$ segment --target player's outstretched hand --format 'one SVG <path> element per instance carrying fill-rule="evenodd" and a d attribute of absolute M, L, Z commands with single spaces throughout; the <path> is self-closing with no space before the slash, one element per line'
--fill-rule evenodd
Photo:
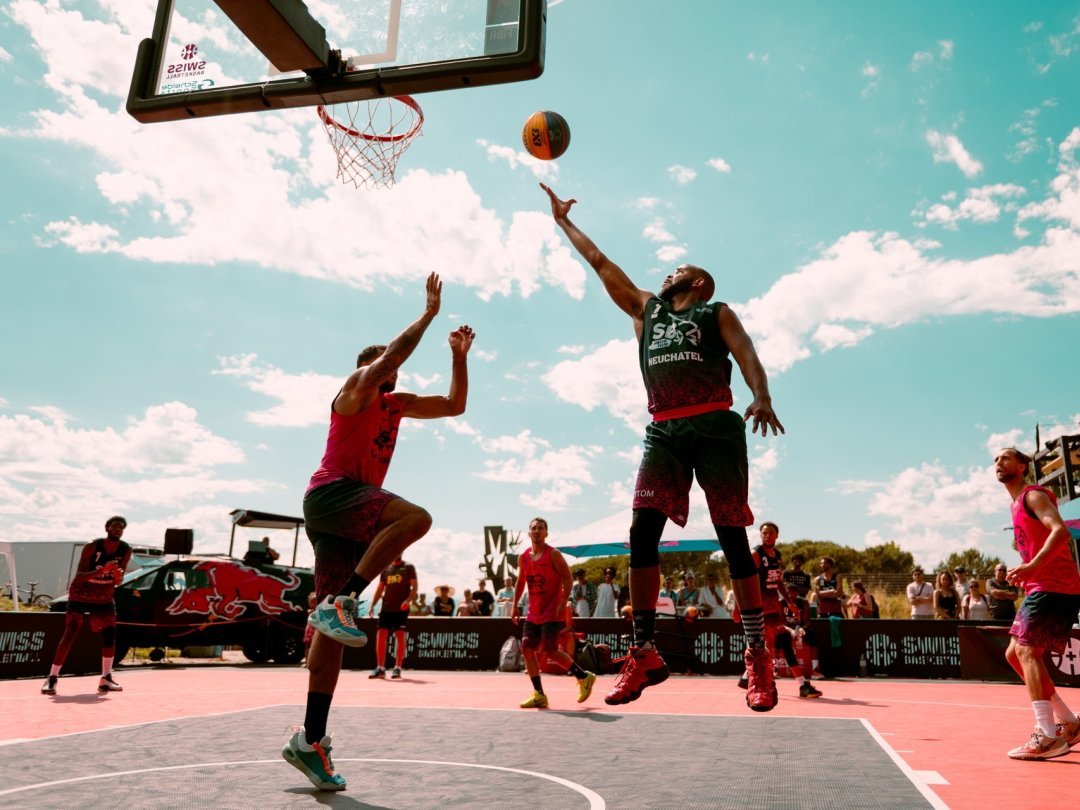
<path fill-rule="evenodd" d="M 539 183 L 540 187 L 546 192 L 550 199 L 552 212 L 553 217 L 557 220 L 566 219 L 571 208 L 577 202 L 575 198 L 567 201 L 560 200 L 552 189 L 543 183 Z"/>
<path fill-rule="evenodd" d="M 753 416 L 753 422 L 751 428 L 751 434 L 756 434 L 760 428 L 760 432 L 763 437 L 767 436 L 769 427 L 771 427 L 774 435 L 786 433 L 784 429 L 772 408 L 770 401 L 755 399 L 746 410 L 744 416 L 744 421 L 749 421 Z"/>
<path fill-rule="evenodd" d="M 451 332 L 448 339 L 452 352 L 456 356 L 463 356 L 468 353 L 475 337 L 475 332 L 467 325 L 463 325 Z"/>
<path fill-rule="evenodd" d="M 426 283 L 426 302 L 425 311 L 429 313 L 433 316 L 438 314 L 441 306 L 441 301 L 442 283 L 438 274 L 432 272 L 428 277 Z"/>

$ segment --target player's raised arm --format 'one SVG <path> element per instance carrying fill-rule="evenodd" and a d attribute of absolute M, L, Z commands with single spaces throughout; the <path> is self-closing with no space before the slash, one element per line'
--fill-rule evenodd
<path fill-rule="evenodd" d="M 467 356 L 476 334 L 468 325 L 463 325 L 449 334 L 448 340 L 452 354 L 452 373 L 449 391 L 446 396 L 431 396 L 401 395 L 404 405 L 403 416 L 414 418 L 437 418 L 458 416 L 465 412 L 468 392 Z"/>
<path fill-rule="evenodd" d="M 357 413 L 373 401 L 381 385 L 395 377 L 400 367 L 415 349 L 427 328 L 438 313 L 441 305 L 442 284 L 438 275 L 432 272 L 426 280 L 426 300 L 423 314 L 391 341 L 375 359 L 359 367 L 348 378 L 333 403 L 334 411 L 345 416 Z"/>
<path fill-rule="evenodd" d="M 540 187 L 547 193 L 550 199 L 553 218 L 566 234 L 573 246 L 592 267 L 597 273 L 614 303 L 636 320 L 641 320 L 645 303 L 652 294 L 637 287 L 619 266 L 613 262 L 596 246 L 594 242 L 569 220 L 568 213 L 577 200 L 562 201 L 547 185 L 541 183 Z"/>
<path fill-rule="evenodd" d="M 750 338 L 735 313 L 727 306 L 721 306 L 718 312 L 719 327 L 723 338 L 732 355 L 738 364 L 743 377 L 754 398 L 744 414 L 744 421 L 754 417 L 750 433 L 755 434 L 760 427 L 761 435 L 765 437 L 770 426 L 774 435 L 785 432 L 773 409 L 766 373 Z"/>

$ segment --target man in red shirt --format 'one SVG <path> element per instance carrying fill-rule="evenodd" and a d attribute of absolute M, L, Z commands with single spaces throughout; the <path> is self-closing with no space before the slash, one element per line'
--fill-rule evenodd
<path fill-rule="evenodd" d="M 1008 752 L 1010 758 L 1027 760 L 1052 758 L 1069 753 L 1070 746 L 1080 746 L 1080 721 L 1057 692 L 1044 662 L 1047 649 L 1061 655 L 1068 644 L 1072 626 L 1080 609 L 1080 575 L 1073 541 L 1058 511 L 1054 494 L 1044 487 L 1028 485 L 1026 480 L 1031 458 L 1014 447 L 999 452 L 995 459 L 995 474 L 1011 496 L 1015 544 L 1023 563 L 1009 570 L 1006 577 L 1009 583 L 1022 587 L 1027 594 L 1010 628 L 1011 638 L 1005 657 L 1025 683 L 1035 713 L 1036 727 L 1028 742 Z"/>
<path fill-rule="evenodd" d="M 541 648 L 548 658 L 566 669 L 577 679 L 579 687 L 578 703 L 583 702 L 590 696 L 596 676 L 577 665 L 569 654 L 558 647 L 558 637 L 565 624 L 565 611 L 574 578 L 561 552 L 547 544 L 548 527 L 546 519 L 537 517 L 530 522 L 528 533 L 532 545 L 519 557 L 519 576 L 514 595 L 511 618 L 515 625 L 519 623 L 520 617 L 519 605 L 524 589 L 528 588 L 528 608 L 522 637 L 522 651 L 528 673 L 534 689 L 532 696 L 521 704 L 521 708 L 547 708 L 549 703 L 541 682 L 538 652 Z"/>
<path fill-rule="evenodd" d="M 410 606 L 417 593 L 417 580 L 415 567 L 399 557 L 388 568 L 383 571 L 369 610 L 369 616 L 374 615 L 374 607 L 381 599 L 384 607 L 380 612 L 376 643 L 377 666 L 369 677 L 385 679 L 385 658 L 390 631 L 395 634 L 395 665 L 391 677 L 395 679 L 401 679 L 401 669 L 405 658 L 407 635 L 406 627 Z"/>
<path fill-rule="evenodd" d="M 55 695 L 59 674 L 84 620 L 88 618 L 91 630 L 102 635 L 102 675 L 97 689 L 101 693 L 123 691 L 111 674 L 115 656 L 116 614 L 114 595 L 116 585 L 120 583 L 132 555 L 131 547 L 121 539 L 127 524 L 122 516 L 112 516 L 105 522 L 106 537 L 89 542 L 83 548 L 77 570 L 69 588 L 64 634 L 59 643 L 49 674 L 41 690 L 45 695 Z"/>
<path fill-rule="evenodd" d="M 315 551 L 315 584 L 319 602 L 308 620 L 317 630 L 308 659 L 309 679 L 304 725 L 282 749 L 282 757 L 301 771 L 318 789 L 345 790 L 347 781 L 334 770 L 330 755 L 330 738 L 326 733 L 328 714 L 342 665 L 343 645 L 364 646 L 367 637 L 355 626 L 358 597 L 381 572 L 430 529 L 432 518 L 426 510 L 381 487 L 395 448 L 399 423 L 403 417 L 427 419 L 460 415 L 465 411 L 468 385 L 466 357 L 476 335 L 466 324 L 452 331 L 448 339 L 452 360 L 451 380 L 447 396 L 425 396 L 395 392 L 399 368 L 409 357 L 440 310 L 442 283 L 434 272 L 427 279 L 424 313 L 387 345 L 367 346 L 358 356 L 356 366 L 330 404 L 330 423 L 325 454 L 304 496 L 305 529 Z"/>

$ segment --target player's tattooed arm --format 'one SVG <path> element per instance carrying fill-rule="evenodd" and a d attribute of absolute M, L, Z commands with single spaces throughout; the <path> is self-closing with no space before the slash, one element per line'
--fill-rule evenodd
<path fill-rule="evenodd" d="M 763 437 L 767 435 L 767 431 L 771 427 L 774 435 L 786 432 L 773 410 L 766 373 L 749 336 L 746 332 L 736 314 L 727 306 L 720 306 L 718 312 L 719 327 L 725 343 L 738 364 L 743 377 L 755 398 L 744 413 L 744 421 L 752 419 L 751 434 L 757 433 L 759 429 Z"/>

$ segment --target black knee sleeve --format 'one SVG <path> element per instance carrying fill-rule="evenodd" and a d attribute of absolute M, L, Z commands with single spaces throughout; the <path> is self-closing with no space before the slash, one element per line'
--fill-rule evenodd
<path fill-rule="evenodd" d="M 641 568 L 658 567 L 660 563 L 658 550 L 660 541 L 667 518 L 659 509 L 635 509 L 629 534 L 630 546 L 629 568 Z"/>
<path fill-rule="evenodd" d="M 724 555 L 728 562 L 731 579 L 743 579 L 756 575 L 757 570 L 752 557 L 745 527 L 714 526 L 719 541 Z"/>
<path fill-rule="evenodd" d="M 115 648 L 116 630 L 115 626 L 104 627 L 102 631 L 102 640 L 103 648 Z"/>

